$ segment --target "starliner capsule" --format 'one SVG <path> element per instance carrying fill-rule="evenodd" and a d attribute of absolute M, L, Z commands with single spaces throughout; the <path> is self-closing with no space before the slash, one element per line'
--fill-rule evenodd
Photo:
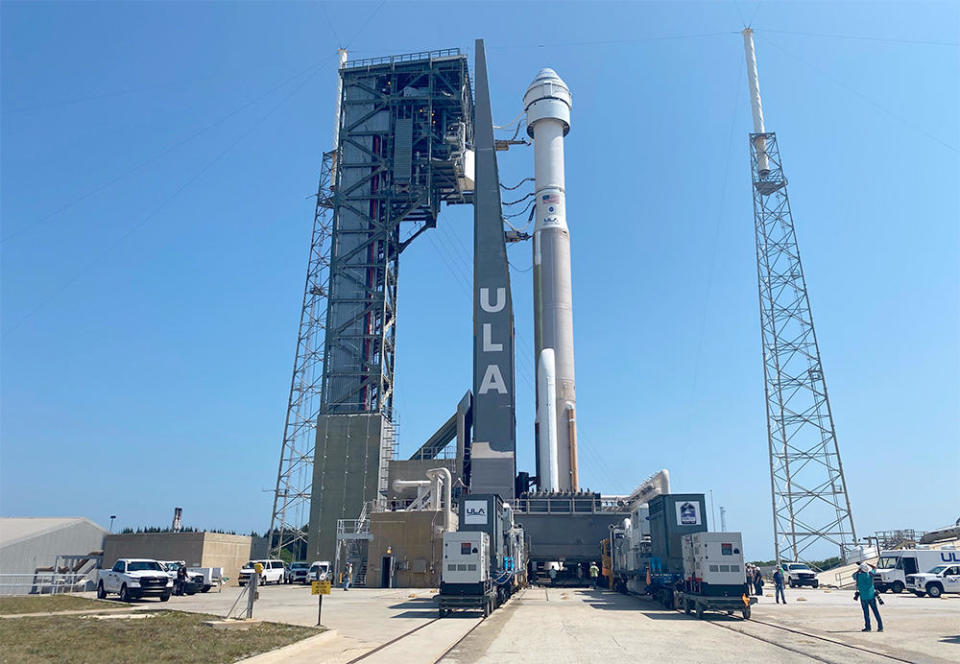
<path fill-rule="evenodd" d="M 537 372 L 537 464 L 540 490 L 578 490 L 576 439 L 574 353 L 573 339 L 570 240 L 565 211 L 564 140 L 570 128 L 571 95 L 567 86 L 551 68 L 541 70 L 524 95 L 528 134 L 534 141 L 535 179 L 535 225 L 533 239 L 533 262 L 535 365 Z M 541 393 L 547 383 L 553 385 L 552 399 Z M 539 375 L 548 366 L 556 373 L 552 378 Z M 541 356 L 546 349 L 552 350 L 553 363 Z"/>

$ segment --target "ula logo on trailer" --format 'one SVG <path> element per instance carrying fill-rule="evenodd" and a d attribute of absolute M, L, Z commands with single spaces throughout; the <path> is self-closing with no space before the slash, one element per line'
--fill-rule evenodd
<path fill-rule="evenodd" d="M 940 557 L 943 562 L 960 562 L 960 554 L 953 552 L 941 552 Z"/>
<path fill-rule="evenodd" d="M 690 501 L 676 504 L 677 514 L 677 523 L 681 526 L 695 526 L 701 524 L 699 505 Z"/>
<path fill-rule="evenodd" d="M 467 524 L 487 524 L 487 513 L 486 509 L 487 505 L 486 501 L 478 500 L 467 500 L 464 506 L 464 522 Z"/>

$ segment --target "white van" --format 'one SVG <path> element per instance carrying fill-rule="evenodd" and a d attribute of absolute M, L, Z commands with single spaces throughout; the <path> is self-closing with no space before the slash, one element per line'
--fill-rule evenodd
<path fill-rule="evenodd" d="M 260 575 L 259 585 L 266 585 L 270 583 L 274 583 L 278 584 L 283 583 L 286 573 L 285 564 L 279 560 L 253 560 L 246 563 L 241 569 L 238 576 L 238 582 L 240 586 L 244 586 L 255 572 L 255 564 L 260 563 L 263 569 Z"/>
<path fill-rule="evenodd" d="M 923 573 L 939 565 L 960 564 L 960 551 L 949 549 L 918 549 L 911 549 L 882 551 L 877 564 L 877 568 L 873 573 L 875 588 L 880 592 L 891 590 L 895 593 L 900 593 L 907 587 L 906 576 L 913 574 Z"/>

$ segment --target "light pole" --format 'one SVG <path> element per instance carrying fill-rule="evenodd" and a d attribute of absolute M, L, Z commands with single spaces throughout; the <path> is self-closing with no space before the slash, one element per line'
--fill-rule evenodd
<path fill-rule="evenodd" d="M 117 515 L 111 515 L 110 518 L 110 528 L 109 528 L 111 535 L 113 532 L 114 521 L 117 517 Z"/>

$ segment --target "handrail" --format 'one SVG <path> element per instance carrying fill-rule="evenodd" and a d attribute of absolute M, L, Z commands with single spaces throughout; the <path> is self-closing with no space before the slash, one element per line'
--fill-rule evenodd
<path fill-rule="evenodd" d="M 459 48 L 450 48 L 437 50 L 416 52 L 392 56 L 384 56 L 353 61 L 349 61 L 345 64 L 344 69 L 349 69 L 367 67 L 380 65 L 401 63 L 452 57 L 462 55 Z"/>

